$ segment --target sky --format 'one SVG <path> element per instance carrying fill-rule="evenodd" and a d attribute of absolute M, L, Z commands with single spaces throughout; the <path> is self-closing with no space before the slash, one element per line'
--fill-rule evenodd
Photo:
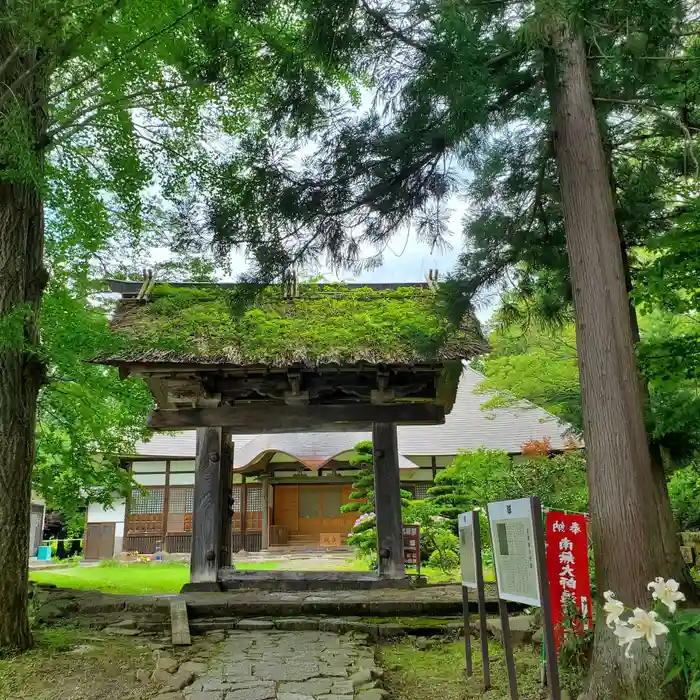
<path fill-rule="evenodd" d="M 377 283 L 382 282 L 422 282 L 426 280 L 430 270 L 438 270 L 440 279 L 444 279 L 452 271 L 463 248 L 462 221 L 467 205 L 453 201 L 448 225 L 449 233 L 447 240 L 450 248 L 431 251 L 429 245 L 417 239 L 412 233 L 398 233 L 383 252 L 383 263 L 380 267 L 354 275 L 348 271 L 335 273 L 328 267 L 322 265 L 302 270 L 305 277 L 321 277 L 328 281 L 357 282 Z M 487 293 L 480 295 L 482 302 L 476 310 L 476 316 L 483 324 L 490 319 L 498 300 L 498 294 L 495 289 L 491 294 Z M 248 269 L 248 263 L 242 253 L 232 253 L 229 262 L 229 273 L 221 278 L 221 281 L 234 281 Z M 171 258 L 171 251 L 165 247 L 151 250 L 151 259 L 153 264 Z M 368 249 L 367 258 L 373 252 Z"/>

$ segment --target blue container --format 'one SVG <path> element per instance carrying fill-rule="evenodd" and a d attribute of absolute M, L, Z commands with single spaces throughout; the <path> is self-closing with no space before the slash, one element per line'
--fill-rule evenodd
<path fill-rule="evenodd" d="M 38 546 L 37 559 L 41 561 L 50 561 L 52 557 L 52 551 L 50 546 Z"/>

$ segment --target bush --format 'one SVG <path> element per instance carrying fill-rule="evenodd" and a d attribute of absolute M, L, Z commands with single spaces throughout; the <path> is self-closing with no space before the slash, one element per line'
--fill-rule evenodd
<path fill-rule="evenodd" d="M 351 513 L 355 512 L 360 514 L 354 524 L 350 535 L 347 541 L 351 546 L 357 547 L 362 557 L 368 558 L 375 565 L 377 553 L 377 541 L 376 520 L 374 512 L 375 504 L 373 455 L 372 441 L 362 441 L 355 446 L 354 452 L 349 461 L 352 466 L 361 467 L 355 474 L 350 496 L 351 502 L 341 506 L 341 513 Z M 410 495 L 407 491 L 401 490 L 402 506 L 407 506 Z"/>
<path fill-rule="evenodd" d="M 458 550 L 458 539 L 452 531 L 452 522 L 440 515 L 441 509 L 439 505 L 430 500 L 411 501 L 404 509 L 403 518 L 405 523 L 415 523 L 420 525 L 421 560 L 428 561 L 430 556 L 436 549 L 451 548 Z M 449 540 L 444 537 L 451 537 L 455 539 Z"/>
<path fill-rule="evenodd" d="M 429 565 L 440 570 L 445 573 L 450 573 L 458 568 L 460 564 L 459 555 L 453 551 L 448 549 L 446 550 L 435 550 L 430 556 L 429 561 Z"/>
<path fill-rule="evenodd" d="M 693 530 L 700 529 L 700 465 L 692 464 L 687 467 L 675 471 L 669 480 L 668 489 L 674 515 L 679 530 Z"/>
<path fill-rule="evenodd" d="M 438 532 L 435 536 L 434 541 L 434 548 L 437 550 L 454 552 L 458 554 L 460 544 L 459 537 L 452 532 L 443 530 Z"/>

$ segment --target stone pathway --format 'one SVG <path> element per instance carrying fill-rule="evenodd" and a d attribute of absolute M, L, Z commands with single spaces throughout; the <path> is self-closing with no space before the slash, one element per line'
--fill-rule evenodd
<path fill-rule="evenodd" d="M 193 683 L 183 690 L 184 694 L 174 693 L 159 696 L 161 700 L 175 700 L 180 697 L 189 700 L 381 700 L 388 695 L 381 688 L 381 669 L 376 666 L 374 647 L 367 644 L 366 635 L 358 634 L 339 635 L 327 632 L 309 631 L 237 631 L 229 632 L 216 657 L 209 663 L 206 671 L 199 673 Z"/>

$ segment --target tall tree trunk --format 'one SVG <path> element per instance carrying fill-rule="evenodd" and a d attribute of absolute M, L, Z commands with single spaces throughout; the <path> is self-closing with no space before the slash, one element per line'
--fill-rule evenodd
<path fill-rule="evenodd" d="M 678 567 L 680 562 L 681 569 L 676 578 L 681 584 L 688 601 L 697 604 L 699 600 L 697 587 L 690 572 L 690 568 L 682 559 L 672 510 L 669 495 L 664 461 L 660 444 L 655 441 L 649 441 L 649 447 L 652 473 L 655 484 L 656 511 L 659 521 L 659 532 L 664 533 L 660 538 L 666 552 L 667 565 L 665 569 L 674 570 Z M 621 251 L 625 276 L 625 283 L 630 301 L 629 305 L 631 322 L 632 338 L 635 347 L 640 341 L 640 332 L 637 313 L 631 299 L 632 287 L 632 279 L 628 251 L 618 225 L 618 233 L 620 237 Z M 645 405 L 649 405 L 650 399 L 649 387 L 646 379 L 640 375 L 640 381 L 643 400 Z"/>
<path fill-rule="evenodd" d="M 599 592 L 611 589 L 628 605 L 649 607 L 647 583 L 657 576 L 680 576 L 683 567 L 678 546 L 666 520 L 670 510 L 667 494 L 661 493 L 653 472 L 643 415 L 643 396 L 637 374 L 624 269 L 605 155 L 595 111 L 583 39 L 562 29 L 553 35 L 555 71 L 549 84 L 553 113 L 556 157 L 559 171 L 575 313 L 596 571 Z M 641 649 L 634 660 L 625 659 L 611 632 L 605 627 L 603 616 L 598 616 L 588 698 L 668 698 L 668 689 L 661 686 L 661 657 Z"/>
<path fill-rule="evenodd" d="M 667 552 L 668 568 L 672 570 L 677 566 L 679 547 L 674 519 L 669 498 L 667 481 L 663 456 L 660 444 L 649 439 L 649 447 L 652 473 L 656 484 L 655 493 L 659 523 L 659 531 L 665 533 L 661 539 L 665 546 L 670 547 Z M 626 289 L 628 294 L 632 339 L 633 343 L 636 347 L 641 339 L 637 312 L 632 300 L 633 285 L 628 248 L 620 221 L 616 216 L 617 227 L 620 243 Z M 601 120 L 600 111 L 597 112 L 610 184 L 614 202 L 616 195 L 616 183 L 611 159 L 612 145 L 605 124 Z M 690 567 L 681 560 L 682 570 L 678 576 L 689 602 L 697 603 L 699 599 L 697 587 L 690 572 Z M 643 402 L 648 408 L 650 401 L 650 392 L 647 380 L 639 373 Z"/>
<path fill-rule="evenodd" d="M 13 98 L 0 109 L 0 119 L 22 124 L 16 143 L 1 145 L 0 180 L 0 599 L 0 648 L 26 649 L 32 644 L 28 621 L 28 563 L 30 528 L 31 475 L 35 449 L 35 428 L 38 394 L 45 377 L 45 367 L 39 352 L 39 315 L 42 293 L 47 281 L 43 260 L 44 225 L 41 193 L 42 165 L 41 147 L 45 126 L 44 110 L 33 107 L 43 96 L 45 85 L 39 70 L 15 86 Z M 8 86 L 36 64 L 37 57 L 35 51 L 18 58 L 2 78 Z M 13 46 L 9 34 L 0 34 L 0 65 L 11 53 Z M 23 130 L 28 138 L 22 142 Z"/>

